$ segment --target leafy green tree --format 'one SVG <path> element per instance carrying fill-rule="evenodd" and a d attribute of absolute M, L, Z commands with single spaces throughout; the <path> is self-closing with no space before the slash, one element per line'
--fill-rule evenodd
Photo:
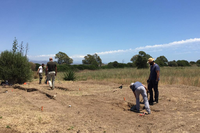
<path fill-rule="evenodd" d="M 60 52 L 56 54 L 55 59 L 58 59 L 58 64 L 63 64 L 64 63 L 69 64 L 69 65 L 73 63 L 73 59 L 70 58 L 67 54 L 63 52 Z"/>
<path fill-rule="evenodd" d="M 200 66 L 200 60 L 197 60 L 196 63 L 199 68 Z"/>
<path fill-rule="evenodd" d="M 35 71 L 37 71 L 40 65 L 41 67 L 41 64 L 37 63 L 35 63 Z"/>
<path fill-rule="evenodd" d="M 137 59 L 138 55 L 134 55 L 131 59 L 130 61 L 132 61 L 134 63 Z"/>
<path fill-rule="evenodd" d="M 25 82 L 31 79 L 32 75 L 31 67 L 29 62 L 26 56 L 25 56 L 21 53 L 17 51 L 20 51 L 16 48 L 18 48 L 17 41 L 17 39 L 15 38 L 13 45 L 12 51 L 5 51 L 1 52 L 0 57 L 0 79 L 5 80 L 9 80 L 7 81 L 11 84 L 20 83 L 20 84 Z"/>
<path fill-rule="evenodd" d="M 177 62 L 178 66 L 190 66 L 189 62 L 185 60 L 178 60 Z"/>
<path fill-rule="evenodd" d="M 18 46 L 18 42 L 15 36 L 15 40 L 14 38 L 12 49 L 13 53 L 17 52 Z"/>
<path fill-rule="evenodd" d="M 138 56 L 139 55 L 135 55 L 131 58 L 130 62 L 131 60 L 132 62 L 133 67 L 136 67 L 135 61 L 137 60 Z"/>
<path fill-rule="evenodd" d="M 83 62 L 81 63 L 89 65 L 93 65 L 97 67 L 102 65 L 102 61 L 100 57 L 96 54 L 92 55 L 89 54 L 83 58 L 85 59 L 81 61 Z"/>
<path fill-rule="evenodd" d="M 154 61 L 160 66 L 167 66 L 168 65 L 168 61 L 166 57 L 165 56 L 161 56 L 159 57 Z"/>
<path fill-rule="evenodd" d="M 179 66 L 178 65 L 176 61 L 174 59 L 173 61 L 169 61 L 168 64 L 168 66 L 175 67 Z"/>
<path fill-rule="evenodd" d="M 191 65 L 195 65 L 197 63 L 194 61 L 190 61 L 189 64 Z"/>
<path fill-rule="evenodd" d="M 34 71 L 35 71 L 36 67 L 36 64 L 32 62 L 28 62 L 30 63 L 31 70 Z"/>
<path fill-rule="evenodd" d="M 148 53 L 147 55 L 144 51 L 139 51 L 139 54 L 138 55 L 134 55 L 131 59 L 131 60 L 135 66 L 139 69 L 140 68 L 148 68 L 148 66 L 147 62 L 148 58 L 152 58 L 151 57 Z"/>

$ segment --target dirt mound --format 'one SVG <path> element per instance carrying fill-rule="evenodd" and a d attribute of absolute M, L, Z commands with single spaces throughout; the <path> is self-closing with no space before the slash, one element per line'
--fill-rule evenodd
<path fill-rule="evenodd" d="M 44 132 L 53 133 L 57 132 L 60 133 L 65 132 L 78 133 L 99 133 L 114 132 L 118 133 L 147 132 L 200 132 L 200 119 L 199 105 L 200 101 L 199 96 L 200 92 L 200 88 L 196 87 L 172 85 L 173 86 L 159 86 L 160 95 L 159 98 L 159 103 L 152 106 L 150 106 L 152 113 L 151 115 L 140 116 L 140 113 L 136 113 L 129 110 L 135 103 L 135 99 L 133 94 L 128 85 L 124 85 L 123 89 L 119 89 L 119 84 L 104 82 L 82 81 L 84 82 L 56 82 L 55 90 L 51 90 L 45 83 L 40 85 L 35 82 L 28 83 L 25 85 L 18 85 L 13 88 L 9 87 L 4 88 L 0 86 L 0 98 L 2 99 L 0 102 L 0 132 Z M 144 104 L 141 104 L 141 112 L 145 111 L 143 108 Z"/>

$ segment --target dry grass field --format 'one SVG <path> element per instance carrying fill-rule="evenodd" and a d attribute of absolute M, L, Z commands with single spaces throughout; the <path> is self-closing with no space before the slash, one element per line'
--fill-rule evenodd
<path fill-rule="evenodd" d="M 109 79 L 108 81 L 102 80 L 92 80 L 88 79 L 85 81 L 60 81 L 58 76 L 55 84 L 56 88 L 53 90 L 49 90 L 49 86 L 43 83 L 39 85 L 37 80 L 29 82 L 25 85 L 19 85 L 3 87 L 0 87 L 0 132 L 3 133 L 134 133 L 138 132 L 145 133 L 153 133 L 161 132 L 165 133 L 170 132 L 200 133 L 200 88 L 198 87 L 182 85 L 174 85 L 160 84 L 159 87 L 160 94 L 159 99 L 159 103 L 151 106 L 152 114 L 143 116 L 140 116 L 140 113 L 136 113 L 129 110 L 131 106 L 135 105 L 135 99 L 133 94 L 129 87 L 129 83 L 125 83 L 122 89 L 119 89 L 120 83 L 113 82 Z M 146 110 L 142 110 L 143 106 L 141 103 L 141 113 Z"/>

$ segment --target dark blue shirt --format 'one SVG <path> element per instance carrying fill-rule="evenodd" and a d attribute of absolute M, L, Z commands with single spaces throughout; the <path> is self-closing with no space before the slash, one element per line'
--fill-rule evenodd
<path fill-rule="evenodd" d="M 156 80 L 157 79 L 157 75 L 156 71 L 160 71 L 160 66 L 159 68 L 158 64 L 154 64 L 154 65 L 150 67 L 150 80 Z M 158 78 L 158 80 L 159 80 L 159 79 Z"/>
<path fill-rule="evenodd" d="M 143 83 L 141 83 L 138 81 L 134 83 L 131 88 L 133 92 L 134 91 L 139 87 L 144 85 L 141 84 Z"/>

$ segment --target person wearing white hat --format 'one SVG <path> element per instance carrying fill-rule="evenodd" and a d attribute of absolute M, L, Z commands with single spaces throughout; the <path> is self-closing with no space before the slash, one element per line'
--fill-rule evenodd
<path fill-rule="evenodd" d="M 151 105 L 153 105 L 153 100 L 154 102 L 153 97 L 153 93 L 152 88 L 154 88 L 155 98 L 155 102 L 158 103 L 159 94 L 158 87 L 158 83 L 160 79 L 160 69 L 159 65 L 155 63 L 153 58 L 149 58 L 147 62 L 148 63 L 150 64 L 150 73 L 148 81 L 147 79 L 148 85 L 148 89 L 150 94 L 150 98 L 149 103 Z"/>
<path fill-rule="evenodd" d="M 138 82 L 132 83 L 130 84 L 130 88 L 131 88 L 135 96 L 136 100 L 136 106 L 133 106 L 131 109 L 131 111 L 134 111 L 134 107 L 136 107 L 136 111 L 139 112 L 140 112 L 140 102 L 139 98 L 140 94 L 142 95 L 144 102 L 145 108 L 149 115 L 150 113 L 151 115 L 151 111 L 150 109 L 148 100 L 146 92 L 146 86 L 141 83 L 142 82 L 136 81 Z"/>

